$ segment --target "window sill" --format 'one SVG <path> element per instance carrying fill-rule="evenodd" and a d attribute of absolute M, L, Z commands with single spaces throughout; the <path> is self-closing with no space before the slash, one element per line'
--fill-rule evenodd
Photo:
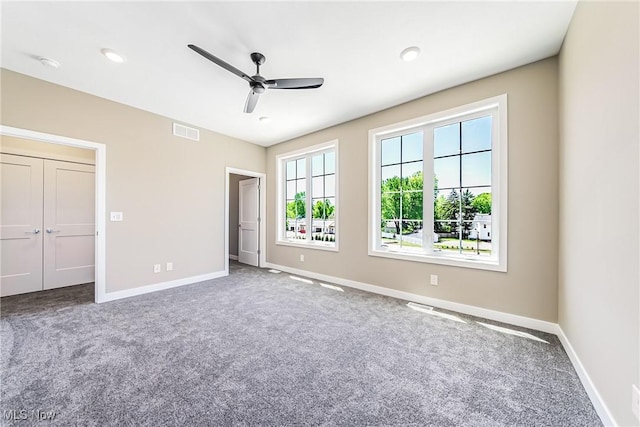
<path fill-rule="evenodd" d="M 333 245 L 329 246 L 321 242 L 295 242 L 279 240 L 276 241 L 276 245 L 287 246 L 302 248 L 308 249 L 321 250 L 335 252 L 339 252 L 337 242 Z"/>
<path fill-rule="evenodd" d="M 501 272 L 507 272 L 506 261 L 502 264 L 498 261 L 494 259 L 481 260 L 479 259 L 441 255 L 414 253 L 416 254 L 389 251 L 377 249 L 370 249 L 368 255 L 373 256 L 402 260 L 460 267 Z"/>

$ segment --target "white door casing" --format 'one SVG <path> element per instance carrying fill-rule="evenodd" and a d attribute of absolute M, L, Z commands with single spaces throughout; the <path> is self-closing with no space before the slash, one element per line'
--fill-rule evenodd
<path fill-rule="evenodd" d="M 42 289 L 43 254 L 42 249 L 43 229 L 43 159 L 1 154 L 0 159 L 0 198 L 0 296 L 4 296 L 35 291 Z"/>
<path fill-rule="evenodd" d="M 259 178 L 252 178 L 239 182 L 239 205 L 238 256 L 239 262 L 254 266 L 258 266 L 259 250 Z"/>
<path fill-rule="evenodd" d="M 43 288 L 48 289 L 93 282 L 95 274 L 95 166 L 50 160 L 44 160 L 44 265 Z"/>
<path fill-rule="evenodd" d="M 8 126 L 0 124 L 0 137 L 5 136 L 30 139 L 36 141 L 93 150 L 95 154 L 96 175 L 95 192 L 96 190 L 95 207 L 96 236 L 95 241 L 95 302 L 100 303 L 122 298 L 121 294 L 116 292 L 108 294 L 106 284 L 106 186 L 107 148 L 106 144 L 35 131 L 26 129 Z"/>

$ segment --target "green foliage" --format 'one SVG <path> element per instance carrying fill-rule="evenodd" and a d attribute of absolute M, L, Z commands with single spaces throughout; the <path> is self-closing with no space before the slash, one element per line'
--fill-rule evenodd
<path fill-rule="evenodd" d="M 434 225 L 436 233 L 441 232 L 451 232 L 451 225 L 448 223 L 437 222 L 450 219 L 455 217 L 455 206 L 451 204 L 446 197 L 442 195 L 435 199 L 434 206 L 434 218 L 435 222 Z"/>
<path fill-rule="evenodd" d="M 392 177 L 382 182 L 381 188 L 382 192 L 381 201 L 381 214 L 383 220 L 393 220 L 395 224 L 397 234 L 400 234 L 401 230 L 400 223 L 400 192 L 401 186 L 400 177 Z"/>
<path fill-rule="evenodd" d="M 396 176 L 383 181 L 381 187 L 381 210 L 382 218 L 384 222 L 391 220 L 394 222 L 397 234 L 412 232 L 423 218 L 423 189 L 424 181 L 422 172 L 417 172 L 409 177 L 401 178 Z"/>
<path fill-rule="evenodd" d="M 460 200 L 458 192 L 454 188 L 447 197 L 441 195 L 435 200 L 434 213 L 434 218 L 436 221 L 434 227 L 434 231 L 437 233 L 448 233 L 453 231 L 457 228 L 454 222 L 437 222 L 440 221 L 456 221 L 459 215 L 460 205 L 459 206 Z"/>
<path fill-rule="evenodd" d="M 383 181 L 381 185 L 381 203 L 382 225 L 384 229 L 387 221 L 394 221 L 396 235 L 409 234 L 419 227 L 423 218 L 423 193 L 424 183 L 422 172 L 418 172 L 409 177 L 401 178 L 396 176 Z M 491 214 L 491 193 L 483 193 L 476 197 L 469 189 L 464 190 L 461 195 L 457 190 L 452 189 L 447 196 L 439 195 L 438 184 L 438 178 L 434 176 L 434 232 L 439 233 L 447 233 L 456 231 L 461 220 L 469 222 L 462 222 L 463 237 L 468 235 L 473 225 L 472 221 L 477 213 Z"/>
<path fill-rule="evenodd" d="M 423 220 L 423 176 L 422 172 L 416 172 L 415 174 L 403 180 L 402 207 L 402 218 L 406 220 Z M 413 232 L 414 226 L 422 223 L 408 221 L 408 224 L 403 227 L 410 228 Z"/>
<path fill-rule="evenodd" d="M 316 201 L 313 207 L 313 218 L 318 219 L 322 219 L 324 220 L 334 218 L 335 208 L 328 199 L 323 200 L 325 201 L 320 200 Z"/>
<path fill-rule="evenodd" d="M 463 238 L 465 238 L 473 227 L 473 223 L 471 222 L 474 218 L 477 212 L 477 211 L 473 204 L 475 197 L 468 188 L 462 194 L 461 202 L 462 212 L 462 219 L 468 222 L 463 222 Z"/>
<path fill-rule="evenodd" d="M 476 203 L 477 197 L 468 189 L 464 190 L 461 196 L 454 188 L 446 198 L 442 195 L 435 200 L 434 214 L 435 224 L 435 233 L 448 233 L 456 231 L 458 228 L 459 221 L 468 221 L 462 223 L 463 237 L 468 235 L 473 226 L 472 222 L 478 212 L 482 212 L 480 208 L 487 209 L 486 204 L 482 199 Z M 489 196 L 489 214 L 490 212 L 490 194 L 483 192 Z M 436 222 L 438 221 L 453 221 L 451 222 Z M 483 195 L 483 200 L 487 197 Z"/>
<path fill-rule="evenodd" d="M 287 203 L 286 212 L 287 210 L 287 218 L 302 219 L 306 217 L 306 197 L 305 192 L 298 192 L 294 197 L 294 201 Z"/>
<path fill-rule="evenodd" d="M 473 206 L 479 214 L 491 214 L 492 202 L 492 198 L 490 193 L 482 193 L 475 197 L 472 203 Z"/>

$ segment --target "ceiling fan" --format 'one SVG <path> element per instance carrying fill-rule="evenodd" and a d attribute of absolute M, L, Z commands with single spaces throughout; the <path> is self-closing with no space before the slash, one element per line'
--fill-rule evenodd
<path fill-rule="evenodd" d="M 244 112 L 249 113 L 253 112 L 258 100 L 260 94 L 264 93 L 266 89 L 312 89 L 321 87 L 324 82 L 324 78 L 296 78 L 276 79 L 268 80 L 260 75 L 260 67 L 266 60 L 265 56 L 260 53 L 255 52 L 250 55 L 252 62 L 254 62 L 257 68 L 255 76 L 250 76 L 224 61 L 201 48 L 190 43 L 188 47 L 214 63 L 249 82 L 250 90 L 244 106 Z"/>

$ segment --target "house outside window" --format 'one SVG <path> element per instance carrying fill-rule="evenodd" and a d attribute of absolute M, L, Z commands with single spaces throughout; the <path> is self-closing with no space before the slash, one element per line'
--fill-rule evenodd
<path fill-rule="evenodd" d="M 370 131 L 370 204 L 369 255 L 500 271 L 506 271 L 507 231 L 507 95 L 505 95 Z"/>
<path fill-rule="evenodd" d="M 284 154 L 277 157 L 278 183 L 278 244 L 309 247 L 319 249 L 338 250 L 338 159 L 337 154 L 338 140 L 327 143 L 294 152 Z"/>

